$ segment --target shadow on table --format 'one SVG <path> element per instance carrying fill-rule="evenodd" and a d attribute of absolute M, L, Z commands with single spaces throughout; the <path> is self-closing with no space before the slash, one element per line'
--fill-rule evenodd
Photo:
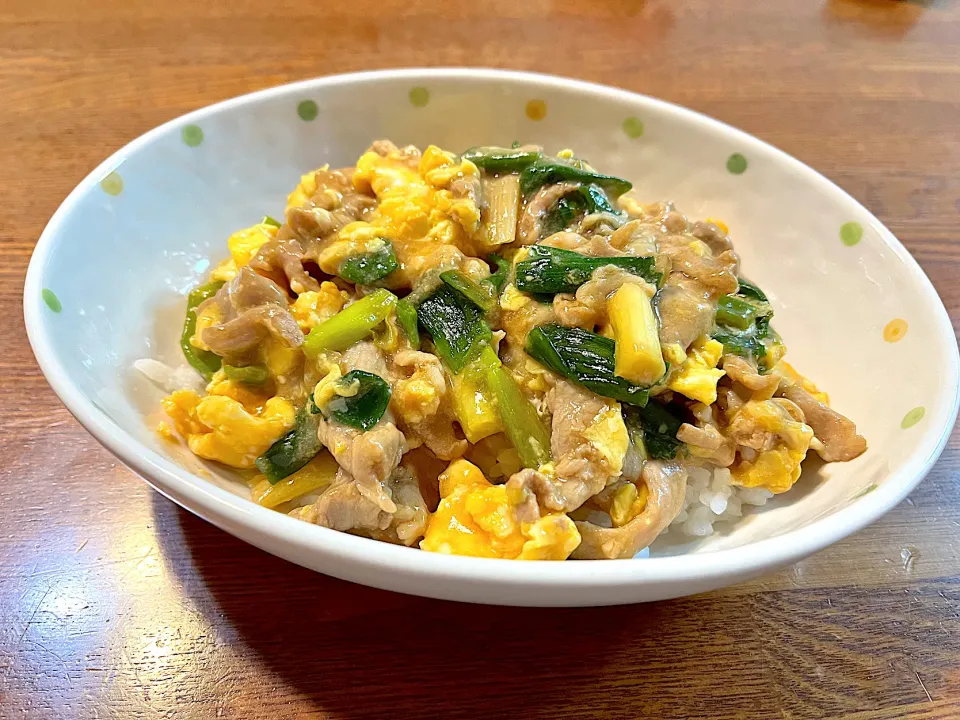
<path fill-rule="evenodd" d="M 368 588 L 315 573 L 269 555 L 234 538 L 155 495 L 154 514 L 164 557 L 189 597 L 222 637 L 230 639 L 232 624 L 238 640 L 260 657 L 255 659 L 284 679 L 292 696 L 310 698 L 316 708 L 337 718 L 432 717 L 548 717 L 576 715 L 578 708 L 617 717 L 681 717 L 675 694 L 668 710 L 662 682 L 703 684 L 691 675 L 725 673 L 718 658 L 742 652 L 742 639 L 729 636 L 723 623 L 702 616 L 702 602 L 693 600 L 593 609 L 543 609 L 482 606 L 424 599 Z M 703 647 L 704 662 L 680 663 L 693 647 Z M 253 660 L 245 648 L 236 647 L 237 663 Z M 707 702 L 705 695 L 691 705 Z"/>

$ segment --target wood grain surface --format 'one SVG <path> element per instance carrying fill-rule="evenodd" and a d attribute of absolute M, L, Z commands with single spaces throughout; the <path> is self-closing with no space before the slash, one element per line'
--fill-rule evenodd
<path fill-rule="evenodd" d="M 960 312 L 960 3 L 833 0 L 623 0 L 504 2 L 400 0 L 338 3 L 283 0 L 2 0 L 0 15 L 0 384 L 0 717 L 5 718 L 686 718 L 959 718 L 960 712 L 960 448 L 956 434 L 931 475 L 908 500 L 871 528 L 791 568 L 728 590 L 671 602 L 595 610 L 545 610 L 480 607 L 420 599 L 369 589 L 308 572 L 242 544 L 158 496 L 93 440 L 58 402 L 36 366 L 24 334 L 21 297 L 25 265 L 44 224 L 71 188 L 104 157 L 158 123 L 212 102 L 283 82 L 345 71 L 396 66 L 477 65 L 546 71 L 619 86 L 686 105 L 754 133 L 820 170 L 864 203 L 899 236 L 928 272 L 955 320 Z"/>

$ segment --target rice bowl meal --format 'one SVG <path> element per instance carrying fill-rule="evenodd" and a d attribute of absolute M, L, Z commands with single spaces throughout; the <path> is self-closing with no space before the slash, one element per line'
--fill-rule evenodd
<path fill-rule="evenodd" d="M 435 553 L 524 560 L 631 558 L 664 533 L 702 537 L 795 485 L 810 449 L 826 462 L 851 461 L 868 447 L 852 421 L 830 408 L 827 394 L 785 361 L 786 344 L 772 326 L 773 311 L 764 291 L 740 275 L 740 260 L 721 220 L 690 221 L 668 202 L 643 203 L 629 195 L 631 183 L 596 169 L 567 149 L 551 154 L 537 146 L 477 147 L 458 155 L 431 145 L 422 150 L 380 139 L 352 167 L 308 172 L 290 194 L 282 220 L 270 217 L 227 238 L 228 255 L 188 297 L 180 345 L 188 368 L 172 368 L 147 358 L 135 366 L 168 392 L 158 433 L 202 458 L 237 470 L 249 483 L 252 501 L 309 523 Z"/>

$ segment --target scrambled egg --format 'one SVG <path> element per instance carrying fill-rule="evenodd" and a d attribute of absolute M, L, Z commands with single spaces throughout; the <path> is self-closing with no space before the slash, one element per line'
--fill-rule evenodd
<path fill-rule="evenodd" d="M 370 151 L 359 158 L 352 180 L 357 189 L 374 193 L 380 202 L 368 221 L 352 223 L 341 230 L 336 241 L 321 254 L 318 265 L 326 272 L 334 274 L 344 258 L 362 252 L 369 252 L 374 241 L 391 240 L 400 267 L 395 273 L 397 286 L 410 286 L 428 269 L 449 258 L 451 250 L 471 253 L 470 238 L 480 225 L 480 210 L 473 198 L 457 198 L 447 187 L 455 178 L 476 178 L 480 171 L 468 160 L 458 161 L 454 154 L 429 146 L 424 152 L 416 169 L 409 165 L 408 158 L 398 153 L 384 157 Z M 304 176 L 300 186 L 291 196 L 291 202 L 309 191 L 309 183 L 314 181 Z"/>
<path fill-rule="evenodd" d="M 692 344 L 685 359 L 670 375 L 667 388 L 706 405 L 710 405 L 717 401 L 717 382 L 725 374 L 723 370 L 716 368 L 723 351 L 723 344 L 703 334 Z"/>
<path fill-rule="evenodd" d="M 524 467 L 519 455 L 505 435 L 501 432 L 484 438 L 469 447 L 466 452 L 467 458 L 481 469 L 485 477 L 506 480 Z"/>
<path fill-rule="evenodd" d="M 287 202 L 287 209 L 302 206 L 307 203 L 317 190 L 316 171 L 311 171 L 301 176 L 299 185 L 288 195 Z M 319 170 L 327 170 L 329 166 L 325 165 Z"/>
<path fill-rule="evenodd" d="M 319 291 L 307 291 L 300 293 L 290 307 L 291 312 L 303 332 L 307 333 L 314 327 L 330 318 L 341 310 L 351 298 L 349 293 L 340 289 L 334 282 L 325 281 L 321 283 Z"/>
<path fill-rule="evenodd" d="M 608 405 L 594 419 L 592 423 L 584 430 L 583 435 L 599 453 L 605 468 L 610 476 L 616 476 L 620 474 L 629 443 L 628 433 L 622 417 L 620 405 L 612 401 L 606 401 Z"/>
<path fill-rule="evenodd" d="M 646 484 L 641 485 L 639 489 L 634 483 L 625 483 L 615 494 L 609 510 L 609 515 L 614 527 L 622 527 L 641 514 L 646 507 L 649 492 Z"/>
<path fill-rule="evenodd" d="M 257 253 L 262 245 L 275 237 L 277 230 L 275 226 L 259 223 L 248 228 L 235 232 L 228 238 L 227 243 L 231 256 L 217 265 L 210 275 L 210 282 L 220 281 L 229 282 L 235 278 L 240 267 L 247 265 Z"/>
<path fill-rule="evenodd" d="M 436 415 L 440 408 L 442 387 L 438 388 L 431 377 L 432 372 L 430 368 L 425 366 L 417 366 L 410 378 L 398 380 L 394 386 L 391 403 L 406 423 L 413 424 L 419 423 L 430 417 Z"/>
<path fill-rule="evenodd" d="M 759 430 L 777 434 L 779 442 L 771 449 L 759 452 L 753 461 L 743 459 L 731 469 L 735 484 L 745 487 L 763 487 L 774 493 L 781 493 L 790 489 L 800 476 L 802 462 L 813 438 L 813 430 L 807 425 L 792 418 L 787 411 L 773 400 L 748 401 L 738 412 L 734 420 L 750 422 L 751 426 Z"/>
<path fill-rule="evenodd" d="M 529 560 L 565 560 L 580 543 L 580 535 L 573 521 L 564 514 L 547 514 L 533 523 L 521 523 L 517 521 L 514 507 L 508 499 L 505 485 L 491 485 L 476 466 L 463 459 L 453 462 L 440 477 L 440 494 L 442 499 L 437 510 L 431 517 L 425 536 L 420 545 L 421 549 L 433 552 L 481 557 Z"/>
<path fill-rule="evenodd" d="M 202 398 L 191 390 L 178 390 L 163 400 L 164 409 L 173 421 L 177 431 L 185 438 L 190 449 L 194 454 L 236 468 L 253 468 L 255 459 L 294 426 L 296 412 L 292 404 L 282 397 L 264 399 L 263 395 L 224 378 L 220 371 L 208 387 L 209 394 Z"/>
<path fill-rule="evenodd" d="M 797 372 L 794 367 L 785 361 L 781 360 L 776 365 L 774 371 L 793 383 L 799 383 L 803 389 L 823 404 L 829 406 L 829 397 L 827 393 L 819 390 L 815 384 L 806 377 Z"/>

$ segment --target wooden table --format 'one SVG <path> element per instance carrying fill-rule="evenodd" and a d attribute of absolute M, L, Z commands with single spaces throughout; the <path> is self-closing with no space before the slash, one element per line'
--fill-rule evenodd
<path fill-rule="evenodd" d="M 189 110 L 248 91 L 317 75 L 387 66 L 480 65 L 547 71 L 625 87 L 689 106 L 757 134 L 822 171 L 869 207 L 900 237 L 925 268 L 956 318 L 960 313 L 960 4 L 946 1 L 598 0 L 591 2 L 383 2 L 326 3 L 285 0 L 168 0 L 164 2 L 5 0 L 0 9 L 0 205 L 0 458 L 0 718 L 688 718 L 960 718 L 960 449 L 956 436 L 927 481 L 907 501 L 866 531 L 778 574 L 710 595 L 648 605 L 592 610 L 548 610 L 478 607 L 419 599 L 361 587 L 308 572 L 240 543 L 161 498 L 93 441 L 60 404 L 42 378 L 25 338 L 20 297 L 27 258 L 47 219 L 71 188 L 104 157 L 149 128 Z"/>

